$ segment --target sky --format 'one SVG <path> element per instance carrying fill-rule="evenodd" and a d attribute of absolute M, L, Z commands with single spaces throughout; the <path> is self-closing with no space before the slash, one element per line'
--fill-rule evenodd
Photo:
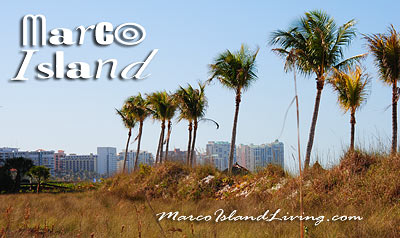
<path fill-rule="evenodd" d="M 244 43 L 252 49 L 261 48 L 257 58 L 258 80 L 243 95 L 240 107 L 236 144 L 260 144 L 273 142 L 276 138 L 285 143 L 285 162 L 288 169 L 295 169 L 293 158 L 297 144 L 295 107 L 289 110 L 285 126 L 282 134 L 284 115 L 294 95 L 293 75 L 283 71 L 284 61 L 271 51 L 272 47 L 268 45 L 271 33 L 278 29 L 285 29 L 308 10 L 324 10 L 334 18 L 338 24 L 343 24 L 349 20 L 357 19 L 358 36 L 345 52 L 346 57 L 368 52 L 361 34 L 384 33 L 391 23 L 399 30 L 400 17 L 398 11 L 400 5 L 399 1 L 382 1 L 378 4 L 371 5 L 363 1 L 146 1 L 118 1 L 98 3 L 71 0 L 62 4 L 55 1 L 10 1 L 3 4 L 1 17 L 2 27 L 0 69 L 0 147 L 17 147 L 23 150 L 48 149 L 80 154 L 95 153 L 98 146 L 111 146 L 122 152 L 126 142 L 127 132 L 114 108 L 120 108 L 127 97 L 140 93 L 145 94 L 160 90 L 175 91 L 178 87 L 206 80 L 210 77 L 208 65 L 213 62 L 216 56 L 227 49 L 235 51 Z M 47 20 L 47 29 L 62 28 L 74 29 L 79 26 L 86 26 L 109 21 L 114 27 L 129 22 L 140 24 L 146 31 L 146 39 L 137 46 L 125 47 L 116 44 L 100 47 L 93 43 L 89 34 L 82 46 L 73 45 L 68 47 L 41 47 L 34 55 L 26 71 L 27 82 L 9 82 L 15 75 L 23 57 L 20 44 L 20 19 L 27 14 L 43 14 Z M 39 63 L 52 62 L 54 51 L 64 51 L 66 63 L 81 61 L 89 63 L 93 73 L 97 59 L 107 60 L 113 58 L 118 60 L 117 73 L 130 63 L 141 61 L 154 49 L 159 50 L 143 73 L 151 75 L 141 81 L 110 79 L 104 76 L 99 79 L 76 80 L 60 79 L 36 80 L 35 68 Z M 391 136 L 391 110 L 384 110 L 391 102 L 391 88 L 379 81 L 371 55 L 363 63 L 371 78 L 370 94 L 367 102 L 356 115 L 356 144 L 366 148 L 382 145 L 388 147 Z M 323 90 L 313 150 L 313 160 L 317 159 L 327 166 L 336 164 L 350 140 L 350 116 L 342 112 L 338 106 L 336 96 L 327 85 Z M 208 141 L 230 141 L 234 111 L 234 93 L 215 82 L 206 88 L 208 103 L 206 117 L 216 120 L 221 126 L 218 130 L 210 123 L 200 123 L 196 147 L 203 152 Z M 298 76 L 298 91 L 300 103 L 301 145 L 302 156 L 305 151 L 316 93 L 315 76 L 308 77 Z M 150 119 L 145 122 L 141 149 L 155 153 L 160 129 L 160 123 Z M 174 120 L 170 148 L 187 148 L 187 122 Z M 132 149 L 136 149 L 136 142 L 130 145 Z"/>

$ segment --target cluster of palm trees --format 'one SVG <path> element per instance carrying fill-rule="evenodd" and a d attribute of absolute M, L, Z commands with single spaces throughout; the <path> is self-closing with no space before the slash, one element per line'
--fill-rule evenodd
<path fill-rule="evenodd" d="M 285 66 L 286 70 L 298 71 L 304 75 L 315 75 L 317 91 L 305 159 L 305 168 L 309 167 L 321 96 L 325 83 L 329 83 L 337 94 L 339 104 L 345 112 L 350 111 L 351 135 L 350 150 L 354 150 L 355 118 L 355 113 L 366 100 L 370 79 L 360 65 L 360 61 L 368 54 L 361 54 L 345 59 L 343 52 L 345 47 L 349 46 L 356 35 L 355 21 L 351 20 L 341 26 L 337 25 L 332 17 L 321 11 L 310 11 L 298 20 L 287 30 L 278 30 L 272 33 L 270 44 L 281 46 L 272 50 L 286 59 Z M 392 134 L 392 153 L 397 153 L 397 103 L 399 92 L 397 85 L 400 75 L 400 36 L 392 25 L 387 34 L 363 35 L 374 58 L 379 71 L 380 79 L 393 86 L 392 109 L 392 123 L 393 127 Z"/>
<path fill-rule="evenodd" d="M 351 20 L 339 27 L 332 17 L 321 11 L 309 11 L 286 30 L 278 30 L 272 33 L 270 45 L 279 45 L 272 51 L 285 58 L 285 71 L 294 71 L 294 79 L 296 88 L 296 71 L 306 75 L 315 75 L 317 91 L 304 164 L 305 170 L 309 167 L 317 120 L 321 96 L 325 83 L 329 83 L 337 94 L 340 107 L 346 112 L 350 111 L 351 134 L 349 151 L 354 151 L 355 123 L 356 125 L 355 113 L 366 100 L 370 78 L 359 62 L 368 54 L 361 54 L 345 59 L 343 52 L 345 47 L 349 46 L 356 35 L 355 21 Z M 392 85 L 392 146 L 391 153 L 397 153 L 397 101 L 399 97 L 399 90 L 396 86 L 400 76 L 400 36 L 392 25 L 387 34 L 364 35 L 364 39 L 367 41 L 369 50 L 373 55 L 379 71 L 380 79 L 387 83 Z M 300 152 L 298 156 L 300 173 L 299 185 L 300 189 L 300 211 L 303 215 L 302 178 L 302 170 Z M 304 237 L 304 227 L 301 220 L 300 225 L 300 237 Z M 300 142 L 298 138 L 298 146 L 300 149 Z M 297 122 L 299 132 L 299 122 Z M 297 99 L 297 92 L 295 98 Z"/>
<path fill-rule="evenodd" d="M 169 93 L 165 91 L 160 91 L 148 94 L 143 97 L 140 93 L 135 96 L 129 97 L 124 103 L 121 109 L 116 109 L 117 114 L 120 116 L 125 126 L 128 130 L 128 136 L 126 144 L 124 161 L 122 171 L 126 172 L 126 163 L 128 154 L 128 150 L 133 128 L 139 124 L 138 135 L 136 139 L 138 142 L 136 156 L 134 162 L 134 170 L 138 169 L 138 159 L 140 151 L 140 147 L 143 130 L 143 125 L 145 120 L 150 117 L 161 122 L 161 128 L 156 156 L 156 165 L 168 160 L 169 143 L 172 130 L 172 121 L 176 113 L 179 112 L 178 121 L 184 120 L 188 121 L 188 128 L 189 134 L 187 158 L 186 159 L 188 165 L 194 165 L 196 136 L 197 134 L 198 123 L 203 120 L 208 120 L 214 122 L 218 129 L 218 124 L 211 119 L 204 118 L 207 106 L 207 99 L 204 92 L 206 83 L 198 83 L 198 89 L 189 84 L 186 88 L 180 87 L 175 93 Z M 167 134 L 164 133 L 167 126 Z M 165 144 L 165 153 L 164 151 Z"/>
<path fill-rule="evenodd" d="M 325 84 L 330 84 L 338 96 L 338 103 L 345 112 L 350 111 L 351 137 L 350 150 L 354 150 L 355 120 L 355 113 L 366 100 L 369 90 L 370 78 L 361 65 L 361 60 L 365 58 L 368 54 L 361 54 L 348 58 L 344 58 L 344 49 L 349 46 L 356 36 L 355 20 L 351 20 L 342 25 L 338 26 L 333 18 L 322 11 L 311 11 L 299 18 L 288 30 L 278 30 L 273 32 L 270 41 L 270 45 L 279 45 L 271 51 L 285 58 L 285 71 L 297 71 L 306 76 L 315 75 L 317 92 L 306 151 L 304 167 L 309 168 L 321 97 Z M 194 88 L 189 84 L 186 88 L 180 87 L 175 93 L 159 92 L 147 94 L 145 99 L 139 94 L 126 100 L 121 110 L 116 110 L 129 130 L 126 148 L 127 153 L 132 128 L 139 122 L 138 144 L 134 169 L 137 169 L 137 163 L 144 120 L 150 116 L 161 122 L 161 129 L 156 158 L 156 163 L 161 163 L 168 159 L 168 149 L 172 126 L 172 120 L 177 110 L 179 111 L 178 121 L 184 120 L 188 121 L 188 142 L 187 165 L 193 165 L 198 122 L 211 119 L 204 118 L 207 105 L 207 100 L 204 93 L 205 86 L 216 78 L 221 85 L 235 92 L 235 111 L 233 123 L 229 161 L 229 174 L 232 170 L 239 110 L 243 92 L 250 87 L 257 78 L 256 58 L 259 50 L 252 51 L 247 47 L 242 45 L 239 51 L 233 52 L 227 50 L 219 54 L 209 66 L 211 77 L 204 83 L 199 83 L 198 88 Z M 393 88 L 392 107 L 392 122 L 393 126 L 392 153 L 397 153 L 397 102 L 400 90 L 396 86 L 400 76 L 400 36 L 392 25 L 387 34 L 364 35 L 379 71 L 380 78 L 386 83 L 391 84 Z M 167 135 L 164 134 L 167 122 Z M 124 170 L 127 154 L 125 153 Z M 164 144 L 166 144 L 164 156 Z"/>
<path fill-rule="evenodd" d="M 205 95 L 205 88 L 213 79 L 217 79 L 222 85 L 234 91 L 236 95 L 236 107 L 232 133 L 231 147 L 229 158 L 229 173 L 231 173 L 233 165 L 233 156 L 235 145 L 237 122 L 242 93 L 257 79 L 255 60 L 259 50 L 253 52 L 244 45 L 236 52 L 232 52 L 228 50 L 220 54 L 210 66 L 210 71 L 212 75 L 205 83 L 198 83 L 198 89 L 189 84 L 186 88 L 180 86 L 176 92 L 170 93 L 163 91 L 147 94 L 145 99 L 139 94 L 127 99 L 120 110 L 116 109 L 128 131 L 128 137 L 126 145 L 123 167 L 123 171 L 125 171 L 129 144 L 133 129 L 139 121 L 138 145 L 134 166 L 136 171 L 143 125 L 143 121 L 150 116 L 154 119 L 161 122 L 161 128 L 158 146 L 156 156 L 156 165 L 168 160 L 168 150 L 172 127 L 172 120 L 176 112 L 179 111 L 178 121 L 184 120 L 188 121 L 188 145 L 186 163 L 190 166 L 194 166 L 196 136 L 199 122 L 204 121 L 209 121 L 215 124 L 218 130 L 219 126 L 216 121 L 205 117 L 207 105 L 207 99 Z M 165 131 L 166 123 L 168 123 L 167 135 L 165 137 Z M 166 146 L 164 156 L 164 143 Z"/>

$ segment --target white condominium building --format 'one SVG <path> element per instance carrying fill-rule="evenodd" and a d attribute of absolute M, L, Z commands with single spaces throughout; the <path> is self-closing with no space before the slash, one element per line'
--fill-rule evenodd
<path fill-rule="evenodd" d="M 209 141 L 207 145 L 206 146 L 206 154 L 207 160 L 208 160 L 215 165 L 218 169 L 222 171 L 228 168 L 229 164 L 230 143 L 229 142 L 217 141 Z M 236 148 L 234 152 L 233 163 L 236 163 Z"/>
<path fill-rule="evenodd" d="M 117 159 L 116 148 L 114 147 L 97 147 L 96 173 L 97 171 L 97 173 L 103 176 L 110 176 L 116 172 L 117 172 Z"/>
<path fill-rule="evenodd" d="M 247 146 L 248 150 L 248 154 L 246 157 L 245 162 L 246 163 L 242 165 L 252 171 L 256 171 L 257 170 L 265 167 L 269 164 L 275 164 L 280 165 L 284 169 L 284 144 L 276 140 L 275 142 L 268 144 L 256 145 L 250 144 L 252 145 Z"/>
<path fill-rule="evenodd" d="M 145 151 L 139 151 L 138 162 L 137 164 L 139 168 L 140 164 L 153 165 L 154 161 L 154 159 L 152 153 Z M 136 151 L 130 150 L 128 153 L 126 165 L 126 169 L 127 167 L 129 172 L 133 170 L 136 157 Z M 125 158 L 125 151 L 123 151 L 118 154 L 118 162 L 117 169 L 118 171 L 122 171 L 124 158 Z"/>
<path fill-rule="evenodd" d="M 54 161 L 54 151 L 48 151 L 40 149 L 35 151 L 20 151 L 16 148 L 11 148 L 3 147 L 5 148 L 0 148 L 0 159 L 4 159 L 5 160 L 10 158 L 14 158 L 21 157 L 32 160 L 35 166 L 44 166 L 50 169 L 51 176 L 52 175 L 54 175 L 55 164 Z"/>

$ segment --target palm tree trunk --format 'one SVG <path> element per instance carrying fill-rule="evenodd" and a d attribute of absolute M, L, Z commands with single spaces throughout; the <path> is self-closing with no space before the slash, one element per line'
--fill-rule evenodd
<path fill-rule="evenodd" d="M 309 136 L 306 153 L 304 169 L 306 170 L 309 167 L 311 154 L 314 138 L 316 126 L 318 115 L 321 96 L 321 95 L 324 85 L 324 81 L 319 79 L 317 79 L 317 94 L 316 96 L 314 109 L 311 126 L 310 129 Z"/>
<path fill-rule="evenodd" d="M 166 145 L 165 157 L 165 161 L 169 160 L 168 159 L 168 155 L 169 145 L 171 130 L 172 123 L 171 120 L 168 120 L 168 131 Z"/>
<path fill-rule="evenodd" d="M 228 170 L 229 174 L 232 174 L 233 161 L 235 150 L 236 133 L 237 127 L 238 116 L 240 103 L 241 101 L 241 91 L 239 88 L 236 93 L 236 97 L 235 112 L 233 126 L 232 132 L 231 145 L 229 157 L 229 165 Z"/>
<path fill-rule="evenodd" d="M 192 168 L 194 165 L 194 159 L 195 149 L 196 137 L 197 133 L 198 123 L 197 119 L 195 120 L 194 121 L 194 126 L 193 135 L 193 139 L 191 148 L 190 159 L 190 164 Z"/>
<path fill-rule="evenodd" d="M 160 134 L 158 146 L 156 154 L 156 164 L 160 163 L 159 162 L 160 151 L 161 147 L 162 139 L 162 130 L 161 128 Z"/>
<path fill-rule="evenodd" d="M 125 173 L 126 164 L 127 160 L 128 152 L 129 143 L 131 136 L 131 130 L 133 129 L 129 128 L 128 137 L 125 150 L 125 154 L 124 159 L 123 168 L 122 172 Z"/>
<path fill-rule="evenodd" d="M 398 97 L 397 92 L 397 79 L 395 79 L 393 83 L 392 102 L 392 146 L 391 153 L 393 154 L 397 153 L 397 101 Z"/>
<path fill-rule="evenodd" d="M 139 129 L 138 142 L 136 156 L 134 166 L 134 171 L 138 170 L 137 169 L 138 163 L 138 161 L 140 150 L 141 139 L 143 126 L 143 122 L 141 119 Z"/>
<path fill-rule="evenodd" d="M 350 147 L 350 151 L 354 151 L 355 130 L 356 119 L 355 118 L 355 112 L 356 111 L 352 110 L 351 115 L 351 121 L 350 119 L 351 127 L 351 138 Z"/>
<path fill-rule="evenodd" d="M 164 143 L 165 127 L 165 120 L 163 120 L 162 123 L 161 127 L 162 129 L 162 134 L 160 148 L 160 163 L 164 162 L 163 161 L 163 151 Z"/>
<path fill-rule="evenodd" d="M 188 144 L 187 157 L 186 162 L 187 160 L 187 165 L 190 166 L 190 152 L 191 148 L 192 134 L 192 121 L 189 121 L 188 129 L 189 133 Z"/>

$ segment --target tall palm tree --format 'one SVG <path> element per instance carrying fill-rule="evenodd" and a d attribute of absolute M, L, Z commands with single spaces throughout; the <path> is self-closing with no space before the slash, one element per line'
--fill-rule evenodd
<path fill-rule="evenodd" d="M 161 128 L 159 140 L 156 155 L 156 164 L 159 163 L 159 158 L 161 146 L 161 144 L 163 140 L 163 132 L 165 129 L 165 120 L 164 120 L 162 115 L 165 114 L 165 108 L 162 102 L 163 92 L 157 92 L 147 95 L 147 97 L 149 101 L 149 107 L 151 110 L 152 116 L 154 120 L 158 120 L 161 121 Z"/>
<path fill-rule="evenodd" d="M 356 31 L 354 27 L 355 21 L 351 20 L 341 26 L 337 26 L 333 18 L 324 12 L 320 11 L 311 11 L 306 13 L 303 17 L 296 21 L 294 25 L 287 30 L 278 30 L 272 33 L 270 45 L 279 45 L 281 48 L 276 49 L 276 52 L 285 56 L 293 49 L 296 53 L 296 59 L 295 63 L 297 70 L 305 75 L 310 75 L 314 73 L 316 76 L 316 85 L 317 91 L 307 147 L 305 161 L 305 168 L 309 167 L 317 120 L 321 95 L 327 77 L 334 68 L 340 69 L 357 61 L 365 56 L 365 54 L 357 55 L 344 60 L 343 49 L 350 44 L 356 35 Z"/>
<path fill-rule="evenodd" d="M 140 150 L 142 134 L 144 121 L 150 114 L 150 112 L 147 107 L 148 107 L 148 101 L 139 93 L 138 95 L 130 97 L 126 100 L 125 104 L 128 109 L 132 112 L 133 116 L 139 123 L 139 131 L 137 139 L 138 139 L 137 149 L 134 164 L 134 171 L 136 171 L 138 166 L 138 161 Z"/>
<path fill-rule="evenodd" d="M 156 158 L 156 163 L 162 163 L 163 146 L 164 142 L 165 130 L 165 125 L 166 121 L 171 119 L 176 111 L 176 107 L 173 96 L 168 94 L 165 90 L 160 92 L 156 92 L 151 94 L 147 96 L 149 101 L 149 107 L 152 113 L 154 119 L 161 121 L 161 129 Z"/>
<path fill-rule="evenodd" d="M 124 173 L 125 172 L 127 158 L 128 154 L 128 150 L 129 144 L 131 137 L 132 133 L 132 129 L 133 129 L 137 122 L 132 112 L 129 107 L 128 108 L 126 104 L 124 104 L 121 110 L 115 109 L 117 113 L 121 118 L 125 127 L 128 129 L 128 136 L 125 150 L 125 154 L 124 159 L 122 172 Z"/>
<path fill-rule="evenodd" d="M 391 151 L 393 154 L 397 152 L 397 103 L 399 96 L 397 82 L 400 78 L 400 35 L 394 28 L 392 24 L 389 28 L 388 34 L 374 34 L 365 36 L 366 41 L 367 39 L 369 49 L 375 58 L 375 62 L 379 70 L 380 79 L 384 82 L 392 86 L 392 146 Z"/>
<path fill-rule="evenodd" d="M 190 152 L 190 164 L 193 168 L 194 164 L 195 147 L 197 134 L 198 124 L 199 120 L 204 117 L 206 108 L 207 106 L 207 100 L 204 93 L 205 85 L 206 84 L 200 84 L 199 82 L 199 89 L 193 90 L 193 87 L 192 89 L 193 93 L 194 105 L 193 103 L 192 113 L 194 117 L 193 124 L 193 138 L 191 147 Z M 189 84 L 189 88 L 191 87 Z"/>
<path fill-rule="evenodd" d="M 235 102 L 235 111 L 233 125 L 229 158 L 229 165 L 228 170 L 231 175 L 233 164 L 233 158 L 235 150 L 236 133 L 239 109 L 240 104 L 243 91 L 249 88 L 252 83 L 257 79 L 256 71 L 257 71 L 255 62 L 259 49 L 253 52 L 243 45 L 242 45 L 240 50 L 233 53 L 228 50 L 218 55 L 214 61 L 210 66 L 210 71 L 212 75 L 209 81 L 215 78 L 217 78 L 222 85 L 234 91 L 236 95 Z"/>
<path fill-rule="evenodd" d="M 185 88 L 181 87 L 176 93 L 176 95 L 180 112 L 179 120 L 185 119 L 189 121 L 189 136 L 187 158 L 187 164 L 192 167 L 194 164 L 195 147 L 197 134 L 198 124 L 201 120 L 205 120 L 214 122 L 218 129 L 218 124 L 214 121 L 210 119 L 204 118 L 207 106 L 207 99 L 205 96 L 205 83 L 199 83 L 199 88 L 197 89 L 193 88 L 190 84 Z M 193 129 L 193 135 L 191 134 Z"/>
<path fill-rule="evenodd" d="M 195 109 L 194 100 L 194 90 L 191 86 L 190 83 L 187 89 L 184 88 L 180 86 L 180 90 L 179 88 L 176 93 L 175 93 L 178 104 L 178 109 L 179 107 L 180 112 L 178 120 L 180 121 L 180 120 L 184 119 L 188 121 L 188 134 L 189 132 L 188 140 L 188 144 L 186 162 L 189 167 L 190 165 L 190 158 L 191 158 L 190 154 L 192 142 L 192 138 L 193 124 L 194 117 L 192 111 L 194 107 Z"/>
<path fill-rule="evenodd" d="M 368 75 L 358 66 L 354 69 L 348 68 L 347 72 L 343 71 L 335 70 L 332 76 L 329 80 L 329 82 L 333 87 L 334 91 L 336 91 L 338 96 L 338 103 L 345 113 L 346 112 L 350 111 L 351 117 L 350 122 L 351 126 L 351 130 L 350 151 L 354 151 L 354 145 L 355 127 L 356 121 L 355 114 L 362 104 L 366 102 L 366 97 L 368 93 L 367 87 L 370 82 Z"/>

